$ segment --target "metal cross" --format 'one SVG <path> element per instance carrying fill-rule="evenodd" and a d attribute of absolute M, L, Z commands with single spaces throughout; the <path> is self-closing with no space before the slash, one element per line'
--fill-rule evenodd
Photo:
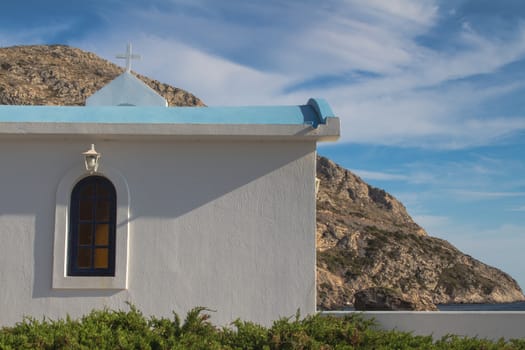
<path fill-rule="evenodd" d="M 134 59 L 141 59 L 141 56 L 136 54 L 132 54 L 132 47 L 131 43 L 128 43 L 127 46 L 126 54 L 120 54 L 116 55 L 116 58 L 123 59 L 127 60 L 126 61 L 126 72 L 131 72 L 131 60 Z"/>

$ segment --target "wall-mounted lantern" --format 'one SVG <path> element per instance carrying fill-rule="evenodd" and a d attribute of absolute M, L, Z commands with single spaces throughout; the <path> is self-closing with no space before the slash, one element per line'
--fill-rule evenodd
<path fill-rule="evenodd" d="M 90 173 L 93 173 L 97 171 L 99 165 L 99 161 L 101 154 L 96 151 L 95 149 L 95 145 L 91 143 L 91 147 L 92 148 L 87 151 L 82 153 L 84 156 L 86 170 Z"/>

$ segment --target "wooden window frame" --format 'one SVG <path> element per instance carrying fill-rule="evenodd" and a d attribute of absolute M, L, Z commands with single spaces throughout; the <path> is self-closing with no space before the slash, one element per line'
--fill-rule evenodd
<path fill-rule="evenodd" d="M 52 287 L 55 290 L 124 290 L 128 288 L 129 263 L 129 250 L 131 223 L 130 210 L 131 200 L 127 180 L 120 171 L 105 164 L 101 164 L 96 174 L 107 178 L 114 186 L 116 190 L 117 204 L 115 239 L 115 270 L 113 276 L 74 276 L 68 275 L 68 267 L 70 206 L 71 194 L 75 185 L 83 179 L 92 175 L 86 173 L 84 167 L 76 166 L 65 172 L 58 185 L 56 195 L 54 235 Z"/>
<path fill-rule="evenodd" d="M 97 175 L 93 175 L 84 178 L 77 183 L 73 189 L 71 195 L 70 208 L 68 256 L 68 276 L 114 276 L 115 272 L 115 255 L 116 249 L 115 245 L 116 217 L 116 207 L 117 199 L 115 187 L 107 178 Z M 107 267 L 98 269 L 95 265 L 95 251 L 98 249 L 107 249 Z M 103 224 L 108 226 L 108 238 L 106 244 L 96 244 L 96 227 Z M 80 237 L 80 231 L 79 227 L 83 224 L 89 224 L 91 228 L 90 239 L 90 243 L 82 243 Z M 89 267 L 80 267 L 78 263 L 78 252 L 80 248 L 89 251 Z M 82 218 L 80 212 L 80 205 L 81 201 L 90 203 L 91 215 L 89 219 Z M 103 220 L 99 218 L 97 205 L 102 202 L 108 204 L 108 216 Z M 94 191 L 88 196 L 82 195 L 82 191 L 91 185 Z M 106 196 L 101 196 L 99 190 L 100 186 L 108 191 Z"/>

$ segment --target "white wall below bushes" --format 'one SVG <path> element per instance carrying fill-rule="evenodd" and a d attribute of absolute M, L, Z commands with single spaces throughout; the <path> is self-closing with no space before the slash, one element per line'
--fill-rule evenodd
<path fill-rule="evenodd" d="M 461 336 L 475 337 L 496 340 L 502 338 L 508 339 L 525 338 L 525 312 L 471 311 L 467 312 L 461 311 L 447 311 L 431 312 L 389 311 L 385 312 L 379 311 L 372 311 L 368 312 L 358 312 L 368 319 L 372 318 L 376 320 L 378 327 L 387 330 L 395 330 L 411 332 L 416 335 L 432 335 L 436 340 L 448 334 L 453 334 Z M 321 313 L 327 315 L 333 315 L 342 317 L 354 312 L 344 311 L 327 311 Z"/>

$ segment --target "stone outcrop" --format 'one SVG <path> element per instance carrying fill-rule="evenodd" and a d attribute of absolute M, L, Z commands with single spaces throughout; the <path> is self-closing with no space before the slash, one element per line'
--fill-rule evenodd
<path fill-rule="evenodd" d="M 318 296 L 318 306 L 322 309 L 341 309 L 353 304 L 355 292 L 376 287 L 381 287 L 399 291 L 401 298 L 419 305 L 418 309 L 433 309 L 433 304 L 446 303 L 491 303 L 521 301 L 525 298 L 516 281 L 503 272 L 462 253 L 448 242 L 438 238 L 431 237 L 411 219 L 403 205 L 388 193 L 367 184 L 354 174 L 323 157 L 318 157 L 317 176 L 321 181 L 317 200 Z"/>
<path fill-rule="evenodd" d="M 318 306 L 322 309 L 341 309 L 353 304 L 355 292 L 377 287 L 386 288 L 397 291 L 401 299 L 409 302 L 419 309 L 432 309 L 433 303 L 472 302 L 508 302 L 525 300 L 521 289 L 513 279 L 502 271 L 486 265 L 471 257 L 463 254 L 446 241 L 431 237 L 413 221 L 402 204 L 385 191 L 371 186 L 349 171 L 342 168 L 326 158 L 319 157 L 317 175 L 321 181 L 317 202 L 318 294 Z M 123 69 L 91 53 L 61 45 L 0 47 L 0 104 L 37 105 L 83 105 L 86 98 L 122 73 Z M 170 106 L 205 106 L 202 101 L 186 91 L 137 75 L 141 79 L 166 99 Z"/>
<path fill-rule="evenodd" d="M 0 104 L 23 105 L 84 105 L 87 98 L 123 72 L 122 68 L 89 52 L 63 45 L 36 45 L 32 46 L 19 46 L 4 48 L 0 48 Z M 167 99 L 169 106 L 204 106 L 203 102 L 195 96 L 181 89 L 167 85 L 140 75 L 136 76 Z"/>
<path fill-rule="evenodd" d="M 373 287 L 358 291 L 354 295 L 354 308 L 359 311 L 394 311 L 409 310 L 413 311 L 430 310 L 437 310 L 437 307 L 432 303 L 427 300 L 426 304 L 423 300 L 408 300 L 403 297 L 402 293 L 393 289 L 381 287 Z"/>

